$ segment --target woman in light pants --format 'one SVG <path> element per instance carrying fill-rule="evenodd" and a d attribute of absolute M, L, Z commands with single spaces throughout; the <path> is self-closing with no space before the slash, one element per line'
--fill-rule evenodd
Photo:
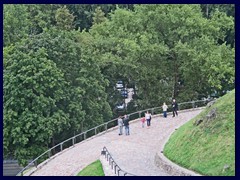
<path fill-rule="evenodd" d="M 123 124 L 123 120 L 121 116 L 119 116 L 118 120 L 119 134 L 120 135 L 122 135 Z"/>

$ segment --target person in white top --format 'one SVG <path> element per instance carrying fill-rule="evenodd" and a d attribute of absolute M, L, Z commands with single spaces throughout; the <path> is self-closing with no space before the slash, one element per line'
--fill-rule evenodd
<path fill-rule="evenodd" d="M 163 114 L 166 119 L 167 116 L 167 111 L 168 107 L 164 101 L 162 108 L 163 110 Z"/>
<path fill-rule="evenodd" d="M 147 113 L 145 113 L 145 118 L 147 121 L 147 127 L 149 128 L 151 124 L 150 121 L 151 123 L 151 115 L 147 110 Z"/>
<path fill-rule="evenodd" d="M 118 119 L 119 135 L 120 135 L 124 134 L 122 133 L 123 125 L 123 121 L 122 116 L 119 116 Z"/>

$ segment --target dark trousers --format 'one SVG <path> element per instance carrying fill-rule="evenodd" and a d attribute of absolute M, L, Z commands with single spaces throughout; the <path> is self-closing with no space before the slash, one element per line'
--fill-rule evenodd
<path fill-rule="evenodd" d="M 125 125 L 125 135 L 130 135 L 129 129 L 129 125 Z"/>
<path fill-rule="evenodd" d="M 163 114 L 166 119 L 167 116 L 167 111 L 164 111 Z"/>
<path fill-rule="evenodd" d="M 147 126 L 148 126 L 152 125 L 150 123 L 151 119 L 147 119 Z"/>
<path fill-rule="evenodd" d="M 173 109 L 173 117 L 175 117 L 175 113 L 178 117 L 177 109 Z"/>

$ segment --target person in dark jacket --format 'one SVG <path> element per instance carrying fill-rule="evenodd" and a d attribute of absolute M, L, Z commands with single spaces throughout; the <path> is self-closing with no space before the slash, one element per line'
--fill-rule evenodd
<path fill-rule="evenodd" d="M 127 115 L 125 115 L 123 121 L 123 123 L 125 127 L 125 135 L 130 135 L 129 128 L 129 119 Z"/>
<path fill-rule="evenodd" d="M 173 116 L 171 117 L 175 117 L 175 113 L 178 117 L 177 109 L 178 111 L 178 105 L 175 99 L 174 98 L 172 102 Z"/>

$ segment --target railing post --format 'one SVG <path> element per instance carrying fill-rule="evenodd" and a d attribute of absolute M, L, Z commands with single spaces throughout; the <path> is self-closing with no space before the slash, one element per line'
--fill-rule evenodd
<path fill-rule="evenodd" d="M 75 137 L 73 137 L 72 140 L 72 145 L 75 145 Z"/>
<path fill-rule="evenodd" d="M 51 156 L 51 151 L 49 149 L 48 154 L 49 159 Z"/>
<path fill-rule="evenodd" d="M 34 160 L 34 165 L 36 168 L 38 164 L 37 163 L 37 158 L 35 162 Z"/>
<path fill-rule="evenodd" d="M 195 108 L 195 102 L 193 100 L 192 105 L 192 107 Z"/>
<path fill-rule="evenodd" d="M 116 173 L 116 168 L 117 164 L 116 166 L 115 164 L 114 169 L 115 175 Z"/>
<path fill-rule="evenodd" d="M 107 132 L 107 122 L 105 125 L 105 129 Z"/>
<path fill-rule="evenodd" d="M 61 143 L 60 145 L 60 149 L 62 152 L 63 146 L 62 148 L 63 143 Z"/>
<path fill-rule="evenodd" d="M 97 133 L 96 129 L 98 128 L 95 128 L 95 136 Z"/>
<path fill-rule="evenodd" d="M 84 133 L 84 141 L 86 138 L 86 133 Z"/>
<path fill-rule="evenodd" d="M 180 106 L 182 105 L 178 105 L 178 110 L 180 110 Z"/>
<path fill-rule="evenodd" d="M 139 112 L 139 118 L 141 118 L 141 112 Z"/>
<path fill-rule="evenodd" d="M 151 112 L 152 116 L 153 115 L 154 109 L 152 107 Z"/>

